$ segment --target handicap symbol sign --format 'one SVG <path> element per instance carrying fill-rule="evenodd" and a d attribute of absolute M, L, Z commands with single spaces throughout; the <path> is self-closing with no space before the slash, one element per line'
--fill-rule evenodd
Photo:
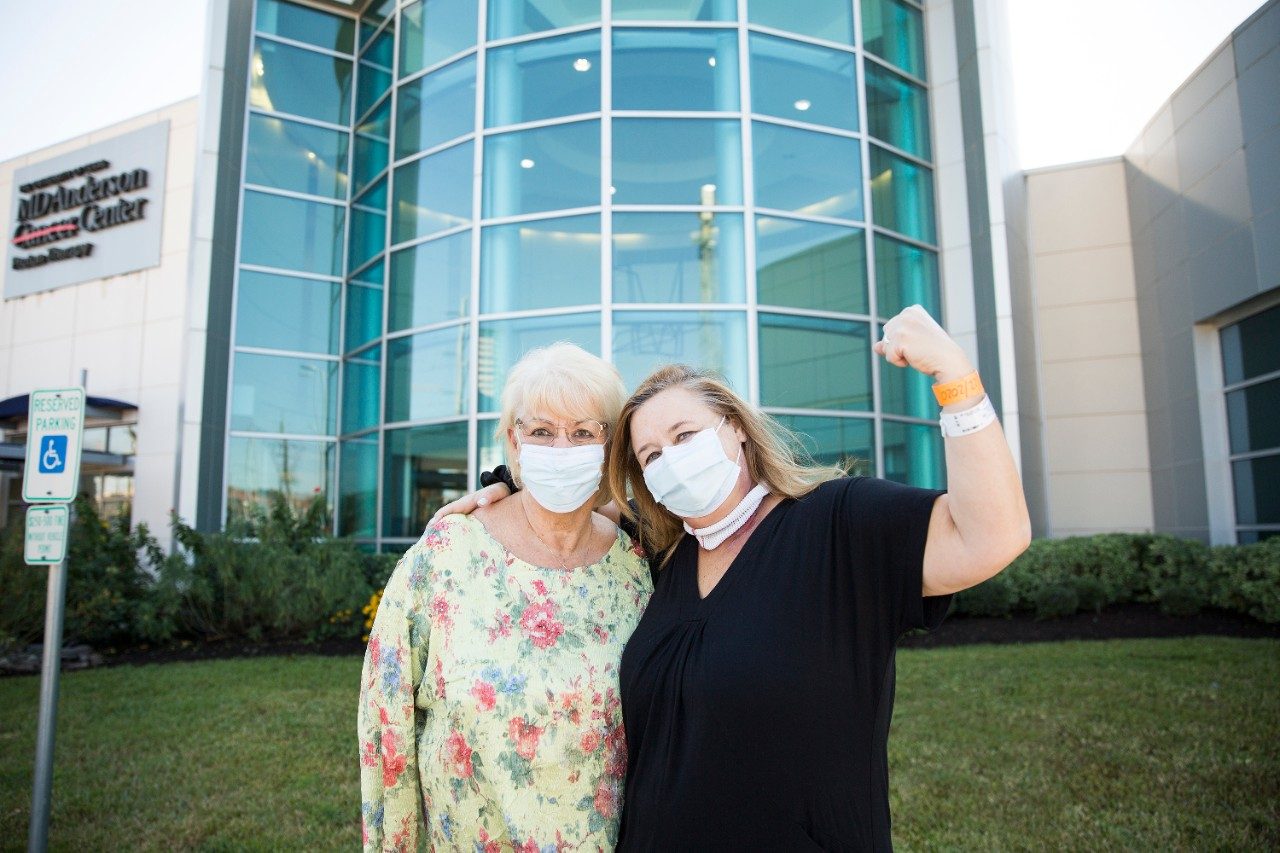
<path fill-rule="evenodd" d="M 64 471 L 66 463 L 68 436 L 64 435 L 50 435 L 45 437 L 38 461 L 38 469 L 40 473 L 60 473 Z"/>

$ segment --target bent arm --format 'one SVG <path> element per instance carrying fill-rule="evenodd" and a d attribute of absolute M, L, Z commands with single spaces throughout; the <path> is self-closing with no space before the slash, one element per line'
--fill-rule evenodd
<path fill-rule="evenodd" d="M 997 421 L 964 436 L 944 438 L 948 493 L 937 500 L 932 511 L 923 560 L 923 589 L 926 596 L 943 595 L 969 588 L 997 574 L 1028 546 L 1031 536 L 1029 516 L 1017 468 L 1001 426 Z M 921 306 L 910 306 L 885 324 L 883 338 L 873 348 L 894 366 L 914 368 L 943 384 L 972 374 L 974 368 L 965 353 Z M 961 412 L 981 402 L 981 394 L 944 406 L 943 413 Z"/>
<path fill-rule="evenodd" d="M 971 587 L 997 574 L 1022 552 L 1030 541 L 1030 524 L 1021 482 L 1000 423 L 996 422 L 972 434 L 944 439 L 948 487 L 948 493 L 937 500 L 932 511 L 924 554 L 923 587 L 925 596 L 949 594 Z"/>

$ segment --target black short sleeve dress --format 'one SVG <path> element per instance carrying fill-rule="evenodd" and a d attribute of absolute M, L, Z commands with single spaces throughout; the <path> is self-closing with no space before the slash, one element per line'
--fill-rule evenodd
<path fill-rule="evenodd" d="M 670 851 L 891 850 L 886 740 L 894 697 L 894 655 L 898 637 L 909 628 L 933 628 L 943 619 L 951 597 L 922 597 L 922 561 L 930 514 L 938 493 L 869 477 L 830 481 L 800 500 L 785 500 L 760 522 L 731 566 L 704 600 L 698 595 L 695 538 L 686 536 L 657 580 L 647 610 L 624 650 L 619 677 L 629 756 L 619 850 Z"/>

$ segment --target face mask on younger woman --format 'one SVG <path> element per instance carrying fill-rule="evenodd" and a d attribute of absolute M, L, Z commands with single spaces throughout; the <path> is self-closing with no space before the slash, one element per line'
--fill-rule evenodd
<path fill-rule="evenodd" d="M 716 509 L 733 491 L 740 473 L 741 447 L 738 456 L 738 461 L 730 461 L 717 434 L 725 422 L 724 417 L 715 428 L 704 429 L 683 444 L 663 448 L 661 455 L 644 469 L 643 476 L 646 484 L 656 500 L 673 513 L 684 518 L 696 518 L 704 516 Z"/>

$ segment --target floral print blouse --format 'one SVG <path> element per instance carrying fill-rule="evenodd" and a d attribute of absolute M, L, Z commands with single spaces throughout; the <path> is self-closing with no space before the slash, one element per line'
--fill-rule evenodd
<path fill-rule="evenodd" d="M 363 841 L 366 850 L 416 850 L 423 829 L 431 849 L 489 851 L 611 850 L 616 841 L 627 752 L 618 689 L 618 665 L 624 645 L 638 622 L 653 589 L 648 564 L 622 531 L 608 553 L 594 565 L 568 570 L 538 567 L 513 556 L 474 518 L 452 514 L 432 525 L 400 561 L 387 584 L 372 629 L 363 667 L 358 722 L 361 773 Z"/>

